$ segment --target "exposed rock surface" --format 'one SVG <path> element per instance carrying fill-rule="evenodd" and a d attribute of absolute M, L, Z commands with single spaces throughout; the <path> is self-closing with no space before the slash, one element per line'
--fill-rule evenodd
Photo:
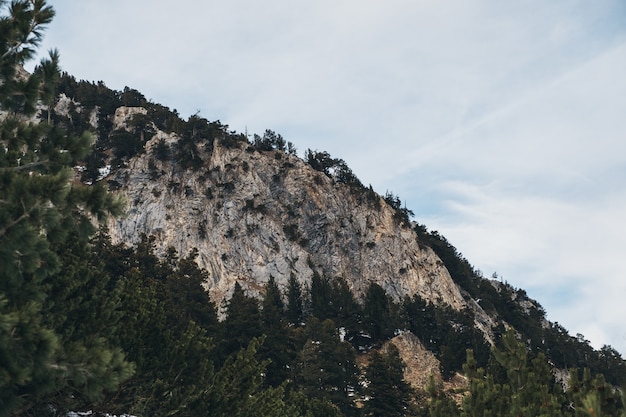
<path fill-rule="evenodd" d="M 199 250 L 198 263 L 211 274 L 206 287 L 217 302 L 229 294 L 237 280 L 252 293 L 257 293 L 272 275 L 279 285 L 285 286 L 291 273 L 304 283 L 316 272 L 329 277 L 342 276 L 357 295 L 362 295 L 370 282 L 376 282 L 395 298 L 416 294 L 436 303 L 444 303 L 459 309 L 466 305 L 459 290 L 441 261 L 430 248 L 419 244 L 414 231 L 398 224 L 394 217 L 394 210 L 379 197 L 377 202 L 367 201 L 345 185 L 338 184 L 297 157 L 278 151 L 260 152 L 244 144 L 239 147 L 226 148 L 215 144 L 212 151 L 203 154 L 204 165 L 198 170 L 183 170 L 170 160 L 161 161 L 153 157 L 152 147 L 161 139 L 173 147 L 177 137 L 159 132 L 146 145 L 146 152 L 130 160 L 125 167 L 117 170 L 109 177 L 126 197 L 129 209 L 124 217 L 111 220 L 109 227 L 114 241 L 137 242 L 142 233 L 156 236 L 157 251 L 161 253 L 171 246 L 184 256 L 194 248 Z M 122 119 L 139 111 L 122 109 L 116 112 L 116 125 L 122 127 Z"/>
<path fill-rule="evenodd" d="M 116 109 L 113 120 L 113 125 L 114 129 L 127 128 L 127 123 L 130 118 L 137 114 L 147 115 L 147 110 L 142 107 L 133 107 L 123 106 Z"/>
<path fill-rule="evenodd" d="M 397 348 L 399 354 L 406 366 L 404 373 L 404 380 L 417 390 L 423 390 L 428 384 L 430 377 L 433 376 L 437 384 L 443 384 L 443 379 L 440 370 L 440 363 L 433 353 L 426 349 L 415 335 L 409 331 L 405 331 L 392 339 L 387 343 L 393 343 Z"/>
<path fill-rule="evenodd" d="M 63 94 L 64 93 L 60 94 L 56 103 L 54 107 L 54 112 L 59 115 L 67 117 L 71 119 L 71 109 L 73 109 L 78 113 L 82 113 L 84 110 L 83 106 L 72 99 Z M 89 119 L 89 123 L 94 129 L 97 128 L 97 118 L 98 110 L 97 106 L 90 112 Z M 39 110 L 43 110 L 45 108 L 42 104 Z"/>

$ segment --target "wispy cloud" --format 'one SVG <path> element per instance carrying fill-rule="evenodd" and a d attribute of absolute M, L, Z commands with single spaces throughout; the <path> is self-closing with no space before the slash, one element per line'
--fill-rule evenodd
<path fill-rule="evenodd" d="M 522 196 L 492 186 L 478 187 L 465 184 L 450 184 L 447 189 L 452 197 L 447 204 L 448 213 L 426 219 L 426 225 L 442 231 L 468 258 L 488 276 L 495 272 L 514 285 L 527 289 L 530 296 L 539 300 L 547 309 L 549 319 L 559 322 L 575 333 L 584 333 L 598 347 L 605 342 L 622 349 L 626 332 L 623 323 L 623 302 L 626 297 L 626 283 L 623 270 L 623 253 L 626 243 L 623 225 L 623 209 L 626 205 L 626 192 L 594 199 L 572 203 L 557 198 Z M 594 329 L 593 335 L 587 333 L 586 329 Z"/>

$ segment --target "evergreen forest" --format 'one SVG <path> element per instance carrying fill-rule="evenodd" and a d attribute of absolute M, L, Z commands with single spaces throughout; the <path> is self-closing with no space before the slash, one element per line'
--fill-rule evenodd
<path fill-rule="evenodd" d="M 209 275 L 195 263 L 199 252 L 179 253 L 170 248 L 165 256 L 156 256 L 154 236 L 143 236 L 136 246 L 113 242 L 103 222 L 107 217 L 121 215 L 124 204 L 114 193 L 116 183 L 100 181 L 107 160 L 114 170 L 144 150 L 144 144 L 156 129 L 178 134 L 179 140 L 174 148 L 162 142 L 152 149 L 154 159 L 176 161 L 183 169 L 196 170 L 203 164 L 201 155 L 217 145 L 296 155 L 296 146 L 271 130 L 252 137 L 230 131 L 226 125 L 194 115 L 184 121 L 176 111 L 149 101 L 135 89 L 111 90 L 102 82 L 79 81 L 60 70 L 60 53 L 52 50 L 29 75 L 23 66 L 35 58 L 45 29 L 54 17 L 54 9 L 44 0 L 0 1 L 0 276 L 0 416 L 67 416 L 69 412 L 92 411 L 91 415 L 178 416 L 530 416 L 625 416 L 626 361 L 610 345 L 595 351 L 581 335 L 572 338 L 561 325 L 547 321 L 541 306 L 507 283 L 484 278 L 442 235 L 410 220 L 413 215 L 392 192 L 379 199 L 371 187 L 363 186 L 344 161 L 323 152 L 307 150 L 303 158 L 311 167 L 374 206 L 383 202 L 394 209 L 396 222 L 415 231 L 420 243 L 433 249 L 467 298 L 480 299 L 482 308 L 498 321 L 492 346 L 476 326 L 474 312 L 434 304 L 416 295 L 396 301 L 374 282 L 369 285 L 363 297 L 357 298 L 343 278 L 315 274 L 306 285 L 294 275 L 283 288 L 270 275 L 259 297 L 252 297 L 237 282 L 229 299 L 218 306 L 203 287 Z M 391 339 L 409 331 L 439 360 L 441 376 L 446 382 L 462 374 L 463 384 L 451 390 L 433 376 L 427 386 L 413 387 L 404 379 L 406 365 Z M 119 106 L 142 106 L 147 112 L 133 116 L 131 130 L 116 129 L 111 118 Z M 67 114 L 53 111 L 62 96 L 71 98 Z M 554 370 L 567 370 L 567 379 L 558 379 Z M 90 120 L 91 114 L 97 114 L 96 128 Z"/>

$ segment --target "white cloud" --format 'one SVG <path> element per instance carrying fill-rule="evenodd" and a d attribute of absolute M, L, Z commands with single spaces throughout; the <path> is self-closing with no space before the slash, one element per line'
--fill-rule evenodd
<path fill-rule="evenodd" d="M 626 206 L 626 195 L 623 186 L 626 176 L 626 143 L 623 139 L 624 122 L 623 113 L 626 108 L 626 80 L 619 74 L 626 73 L 626 43 L 615 46 L 538 85 L 484 118 L 467 127 L 463 126 L 440 142 L 416 149 L 407 159 L 415 161 L 409 175 L 418 179 L 431 170 L 440 174 L 430 188 L 441 203 L 421 220 L 429 226 L 442 232 L 475 265 L 489 274 L 496 270 L 514 285 L 526 289 L 547 308 L 549 319 L 558 321 L 572 332 L 585 334 L 595 345 L 610 344 L 625 353 L 626 345 L 623 323 L 626 288 L 621 262 L 626 245 L 623 211 Z M 413 188 L 407 188 L 409 207 L 428 186 L 418 180 Z"/>
<path fill-rule="evenodd" d="M 521 197 L 496 187 L 480 187 L 457 183 L 449 185 L 447 191 L 455 197 L 448 207 L 452 214 L 426 219 L 425 223 L 435 230 L 441 231 L 463 253 L 465 257 L 488 276 L 494 271 L 515 286 L 527 289 L 530 296 L 538 300 L 547 310 L 549 319 L 559 322 L 574 333 L 582 333 L 593 341 L 595 346 L 610 344 L 624 352 L 626 347 L 623 320 L 625 313 L 623 302 L 626 296 L 626 282 L 623 270 L 623 253 L 626 243 L 623 225 L 623 209 L 626 205 L 626 191 L 592 201 L 579 201 L 575 204 L 545 197 Z"/>

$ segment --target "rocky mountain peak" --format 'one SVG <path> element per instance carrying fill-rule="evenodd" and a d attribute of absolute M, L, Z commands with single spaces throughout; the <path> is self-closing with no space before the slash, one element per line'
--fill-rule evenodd
<path fill-rule="evenodd" d="M 145 151 L 132 158 L 108 178 L 126 197 L 128 205 L 127 215 L 109 222 L 111 237 L 118 242 L 137 242 L 143 234 L 156 236 L 157 253 L 164 253 L 169 246 L 184 256 L 197 247 L 199 265 L 209 271 L 210 280 L 205 285 L 215 301 L 220 300 L 230 293 L 236 280 L 252 294 L 258 294 L 271 275 L 280 286 L 285 286 L 292 273 L 304 284 L 309 281 L 314 272 L 327 277 L 343 277 L 357 297 L 363 294 L 370 282 L 377 283 L 396 299 L 416 294 L 435 303 L 444 303 L 458 310 L 466 305 L 459 290 L 441 261 L 429 247 L 420 244 L 414 230 L 398 222 L 391 207 L 377 194 L 367 198 L 315 169 L 296 156 L 277 150 L 261 151 L 245 143 L 224 147 L 217 141 L 198 148 L 203 162 L 197 169 L 184 169 L 171 157 L 179 143 L 177 135 L 158 131 L 145 145 Z M 123 126 L 125 120 L 141 110 L 124 108 L 115 112 L 115 126 Z M 167 158 L 155 158 L 157 146 L 166 150 Z"/>

